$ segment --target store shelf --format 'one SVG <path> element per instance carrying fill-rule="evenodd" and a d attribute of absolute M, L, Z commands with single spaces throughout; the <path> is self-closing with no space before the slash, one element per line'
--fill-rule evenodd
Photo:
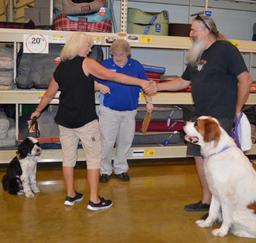
<path fill-rule="evenodd" d="M 133 147 L 129 149 L 128 159 L 132 160 L 137 159 L 135 160 L 144 159 L 151 159 L 174 158 L 183 158 L 187 157 L 186 152 L 186 145 L 172 145 L 170 146 L 148 147 Z M 62 153 L 60 149 L 44 149 L 39 161 L 44 163 L 51 162 L 58 162 L 62 161 Z M 0 150 L 0 164 L 5 164 L 9 163 L 16 153 L 16 150 Z M 81 148 L 78 151 L 78 161 L 84 161 L 85 159 L 84 152 Z M 250 155 L 256 154 L 256 144 L 254 144 L 251 150 L 245 154 Z"/>
<path fill-rule="evenodd" d="M 110 41 L 116 38 L 126 38 L 129 42 L 132 47 L 158 48 L 169 49 L 189 49 L 191 45 L 190 38 L 186 37 L 167 36 L 145 35 L 139 35 L 120 33 L 104 33 L 88 32 L 88 34 L 92 36 L 95 44 L 105 46 L 110 45 Z M 0 29 L 1 42 L 24 42 L 24 35 L 32 35 L 36 34 L 48 37 L 48 43 L 57 43 L 59 44 L 64 43 L 73 32 L 71 31 L 63 31 L 43 30 L 9 29 Z M 242 40 L 230 40 L 241 52 L 245 52 L 256 53 L 256 43 L 252 41 Z"/>
<path fill-rule="evenodd" d="M 185 50 L 190 48 L 191 42 L 188 37 L 149 36 L 147 35 L 134 35 L 122 33 L 91 33 L 87 33 L 92 36 L 95 44 L 103 46 L 109 46 L 114 38 L 126 38 L 132 47 L 178 50 Z M 48 43 L 63 44 L 73 32 L 69 31 L 36 30 L 35 30 L 13 29 L 0 29 L 0 42 L 23 43 L 26 35 L 42 35 L 42 37 L 46 37 Z M 186 157 L 186 145 L 173 145 L 171 146 L 141 147 L 132 147 L 129 152 L 128 159 L 150 159 Z M 0 104 L 16 104 L 16 111 L 18 111 L 18 105 L 27 104 L 38 104 L 45 90 L 28 90 L 15 89 L 11 90 L 0 90 Z M 156 104 L 181 105 L 188 105 L 193 104 L 191 93 L 187 92 L 160 92 L 153 96 L 153 103 Z M 62 160 L 62 153 L 60 149 L 45 149 L 41 157 L 40 162 L 54 162 Z M 256 42 L 241 40 L 232 40 L 233 44 L 238 47 L 241 52 L 250 53 L 256 53 Z M 8 163 L 15 155 L 15 149 L 0 149 L 0 163 Z M 251 105 L 256 104 L 256 93 L 251 93 L 246 104 Z M 78 160 L 81 161 L 85 159 L 83 151 L 80 149 L 78 153 Z M 54 104 L 58 104 L 58 93 L 51 103 Z M 250 154 L 256 154 L 256 144 L 249 153 Z M 139 102 L 142 104 L 146 103 L 142 95 Z M 96 101 L 98 104 L 98 96 L 96 93 Z M 16 128 L 18 132 L 18 126 L 16 123 Z"/>
<path fill-rule="evenodd" d="M 41 98 L 45 91 L 46 90 L 5 90 L 7 91 L 2 90 L 1 92 L 0 90 L 0 104 L 38 104 Z M 187 92 L 160 92 L 158 93 L 152 97 L 152 100 L 154 104 L 182 104 L 186 105 L 193 104 L 191 93 Z M 246 104 L 249 105 L 255 105 L 256 103 L 256 93 L 251 93 L 248 99 Z M 52 100 L 51 104 L 58 104 L 58 97 L 59 93 L 58 92 L 56 96 L 57 97 Z M 98 95 L 96 92 L 96 103 L 98 103 Z M 140 102 L 142 104 L 144 103 L 144 99 L 142 98 L 141 97 Z"/>

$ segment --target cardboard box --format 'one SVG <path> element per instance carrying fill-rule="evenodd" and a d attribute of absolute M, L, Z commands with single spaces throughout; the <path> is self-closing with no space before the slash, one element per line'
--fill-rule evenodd
<path fill-rule="evenodd" d="M 39 16 L 40 24 L 40 25 L 49 26 L 47 25 L 52 25 L 51 20 L 52 22 L 51 18 L 51 14 L 52 14 L 50 10 L 51 9 L 45 8 L 40 8 Z"/>
<path fill-rule="evenodd" d="M 191 24 L 175 23 L 170 23 L 169 26 L 169 31 L 168 35 L 171 36 L 181 36 L 188 37 L 190 33 Z"/>
<path fill-rule="evenodd" d="M 34 6 L 37 8 L 47 8 L 51 9 L 51 0 L 36 0 Z"/>
<path fill-rule="evenodd" d="M 40 23 L 39 13 L 39 9 L 37 8 L 24 8 L 24 17 L 25 21 L 31 20 L 33 21 L 35 25 L 39 25 Z"/>

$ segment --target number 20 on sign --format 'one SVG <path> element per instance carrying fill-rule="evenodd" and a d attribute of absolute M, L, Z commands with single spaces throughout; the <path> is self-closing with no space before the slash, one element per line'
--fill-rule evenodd
<path fill-rule="evenodd" d="M 49 51 L 49 47 L 48 36 L 39 34 L 34 34 L 28 35 L 30 34 L 25 34 L 23 38 L 23 52 L 26 53 L 48 53 Z"/>

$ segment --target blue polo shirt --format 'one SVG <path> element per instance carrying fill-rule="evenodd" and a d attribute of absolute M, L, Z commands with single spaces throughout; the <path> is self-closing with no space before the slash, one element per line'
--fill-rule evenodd
<path fill-rule="evenodd" d="M 97 79 L 98 82 L 103 84 L 109 87 L 111 92 L 110 94 L 102 94 L 101 99 L 101 104 L 111 109 L 119 111 L 128 111 L 137 109 L 138 105 L 139 95 L 141 89 L 139 86 L 122 84 L 106 80 Z M 123 67 L 118 66 L 114 62 L 112 57 L 103 61 L 101 64 L 108 69 L 114 72 L 122 73 L 130 76 L 138 78 L 148 80 L 143 67 L 141 63 L 129 57 L 127 64 Z"/>

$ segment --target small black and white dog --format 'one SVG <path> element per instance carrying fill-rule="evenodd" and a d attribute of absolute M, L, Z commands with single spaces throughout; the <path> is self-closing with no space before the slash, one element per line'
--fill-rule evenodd
<path fill-rule="evenodd" d="M 6 174 L 3 176 L 2 181 L 3 189 L 11 194 L 18 195 L 25 194 L 26 197 L 33 197 L 35 193 L 41 192 L 40 191 L 37 185 L 36 178 L 36 174 L 38 157 L 41 155 L 42 150 L 39 145 L 38 140 L 32 137 L 27 137 L 18 147 L 17 154 L 8 165 Z"/>

